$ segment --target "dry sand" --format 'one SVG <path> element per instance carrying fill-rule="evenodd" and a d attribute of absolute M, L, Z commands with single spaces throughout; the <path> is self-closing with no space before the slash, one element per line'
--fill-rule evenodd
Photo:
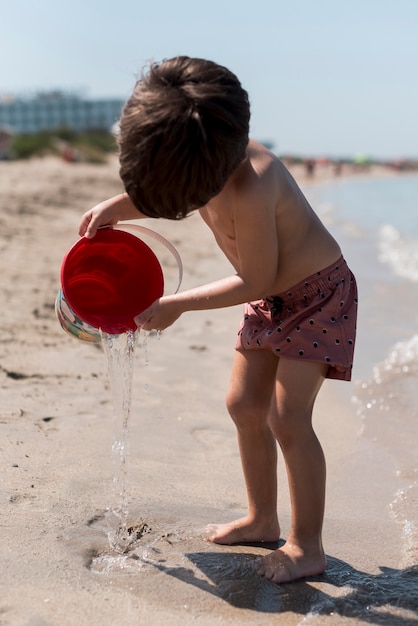
<path fill-rule="evenodd" d="M 328 461 L 328 500 L 324 537 L 330 567 L 324 576 L 278 587 L 255 576 L 252 562 L 268 548 L 214 546 L 202 540 L 202 530 L 206 523 L 231 520 L 244 513 L 246 500 L 234 430 L 223 406 L 241 307 L 185 315 L 158 340 L 154 335 L 147 339 L 148 364 L 141 337 L 136 350 L 132 410 L 129 432 L 130 450 L 128 483 L 130 523 L 146 522 L 151 532 L 143 535 L 127 558 L 110 552 L 103 513 L 113 505 L 111 450 L 114 424 L 105 357 L 101 349 L 66 336 L 57 321 L 53 310 L 62 256 L 76 240 L 79 215 L 98 201 L 121 190 L 114 159 L 106 165 L 68 164 L 50 158 L 28 162 L 0 163 L 0 248 L 2 324 L 0 330 L 0 416 L 2 465 L 0 518 L 2 539 L 0 547 L 1 573 L 0 625 L 5 626 L 46 626 L 198 624 L 266 624 L 279 619 L 284 624 L 382 623 L 379 616 L 391 614 L 396 574 L 402 568 L 401 529 L 387 510 L 395 487 L 393 461 L 383 449 L 361 436 L 362 424 L 351 401 L 354 383 L 326 382 L 316 407 L 315 421 Z M 184 288 L 214 279 L 231 271 L 203 223 L 194 215 L 183 223 L 144 222 L 175 243 L 185 266 Z M 280 511 L 284 534 L 290 523 L 285 474 L 280 464 Z M 380 583 L 381 567 L 393 568 L 392 595 Z M 381 594 L 370 595 L 371 584 Z"/>

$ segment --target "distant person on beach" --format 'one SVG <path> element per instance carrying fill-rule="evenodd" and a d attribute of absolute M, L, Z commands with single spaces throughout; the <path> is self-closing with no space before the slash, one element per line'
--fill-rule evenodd
<path fill-rule="evenodd" d="M 312 159 L 307 159 L 304 161 L 305 169 L 307 177 L 311 178 L 314 176 L 315 172 L 315 161 Z"/>
<path fill-rule="evenodd" d="M 234 73 L 210 61 L 178 56 L 150 66 L 137 83 L 120 119 L 120 173 L 126 192 L 98 204 L 83 215 L 78 234 L 93 238 L 99 227 L 127 220 L 149 217 L 179 220 L 196 210 L 212 231 L 219 246 L 237 273 L 199 287 L 159 298 L 135 319 L 138 327 L 148 331 L 166 329 L 186 311 L 214 309 L 244 304 L 244 317 L 240 324 L 226 405 L 236 426 L 248 498 L 248 515 L 231 523 L 209 526 L 206 539 L 218 544 L 279 542 L 280 530 L 277 512 L 277 441 L 286 462 L 292 509 L 291 531 L 285 543 L 258 561 L 257 572 L 279 584 L 325 571 L 327 562 L 321 539 L 325 499 L 325 462 L 323 452 L 312 426 L 312 413 L 316 396 L 325 378 L 351 380 L 357 309 L 356 281 L 341 254 L 340 247 L 318 218 L 285 166 L 268 149 L 248 138 L 250 114 L 248 96 Z"/>

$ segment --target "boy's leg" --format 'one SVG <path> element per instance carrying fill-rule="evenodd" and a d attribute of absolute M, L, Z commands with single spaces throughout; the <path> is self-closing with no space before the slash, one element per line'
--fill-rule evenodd
<path fill-rule="evenodd" d="M 271 413 L 270 426 L 282 449 L 287 469 L 292 511 L 292 519 L 290 533 L 285 545 L 262 559 L 257 570 L 262 575 L 278 583 L 320 573 L 326 568 L 326 558 L 323 550 L 321 537 L 325 500 L 325 460 L 321 446 L 312 427 L 312 413 L 314 402 L 325 376 L 326 366 L 318 364 L 283 358 L 278 363 L 275 388 L 276 407 Z"/>
<path fill-rule="evenodd" d="M 236 352 L 233 365 L 227 400 L 228 409 L 236 425 L 242 465 L 246 484 L 249 509 L 246 517 L 227 524 L 207 526 L 207 539 L 215 543 L 228 544 L 247 542 L 271 542 L 279 540 L 280 532 L 277 516 L 277 444 L 269 426 L 269 417 L 278 361 L 274 354 L 260 349 L 260 351 Z"/>

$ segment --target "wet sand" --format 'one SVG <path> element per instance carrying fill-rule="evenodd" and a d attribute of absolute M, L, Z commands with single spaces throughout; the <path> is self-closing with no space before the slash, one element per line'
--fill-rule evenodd
<path fill-rule="evenodd" d="M 113 506 L 111 449 L 114 430 L 113 409 L 103 350 L 66 336 L 53 313 L 62 256 L 76 240 L 80 214 L 99 200 L 121 191 L 115 160 L 105 165 L 69 164 L 50 158 L 30 162 L 0 163 L 0 247 L 2 323 L 0 330 L 0 420 L 3 467 L 1 483 L 1 580 L 0 623 L 9 626 L 43 626 L 163 624 L 266 624 L 279 619 L 283 625 L 385 623 L 393 616 L 401 624 L 418 624 L 416 552 L 405 550 L 405 529 L 390 507 L 403 484 L 392 440 L 389 446 L 365 422 L 351 398 L 358 393 L 356 379 L 367 379 L 399 333 L 386 309 L 375 315 L 386 294 L 375 282 L 380 270 L 368 256 L 367 242 L 351 238 L 341 229 L 345 255 L 355 272 L 362 275 L 360 288 L 367 295 L 360 319 L 357 367 L 352 384 L 326 381 L 315 410 L 315 422 L 328 462 L 327 506 L 324 539 L 330 565 L 324 575 L 279 587 L 256 576 L 252 565 L 269 547 L 218 547 L 201 539 L 206 523 L 229 521 L 245 513 L 246 499 L 234 429 L 223 405 L 241 308 L 186 314 L 161 336 L 140 337 L 136 349 L 132 408 L 129 426 L 130 454 L 128 468 L 129 522 L 134 531 L 146 530 L 125 557 L 111 552 L 106 535 L 105 510 Z M 162 233 L 177 247 L 185 267 L 184 288 L 223 276 L 231 270 L 198 215 L 179 223 L 147 220 L 141 223 Z M 284 467 L 280 464 L 280 514 L 284 537 L 289 526 L 289 505 Z M 412 307 L 403 323 L 412 329 L 417 318 Z M 400 282 L 396 287 L 398 297 L 414 298 Z"/>

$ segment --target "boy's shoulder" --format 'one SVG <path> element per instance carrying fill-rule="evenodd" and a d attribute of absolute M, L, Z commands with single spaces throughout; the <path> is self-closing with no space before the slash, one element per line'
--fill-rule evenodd
<path fill-rule="evenodd" d="M 276 209 L 278 205 L 287 206 L 293 202 L 301 192 L 287 169 L 280 159 L 263 145 L 251 139 L 248 145 L 245 159 L 228 180 L 221 192 L 209 202 L 209 211 L 215 210 L 232 216 L 237 210 L 241 216 L 247 210 L 252 214 L 255 207 Z"/>
<path fill-rule="evenodd" d="M 271 199 L 277 199 L 282 192 L 288 187 L 290 173 L 280 159 L 263 145 L 255 141 L 251 140 L 248 145 L 247 153 L 247 157 L 237 172 L 235 177 L 231 177 L 232 189 L 239 196 L 243 195 L 248 198 L 253 200 L 257 198 L 261 199 L 265 196 Z"/>

